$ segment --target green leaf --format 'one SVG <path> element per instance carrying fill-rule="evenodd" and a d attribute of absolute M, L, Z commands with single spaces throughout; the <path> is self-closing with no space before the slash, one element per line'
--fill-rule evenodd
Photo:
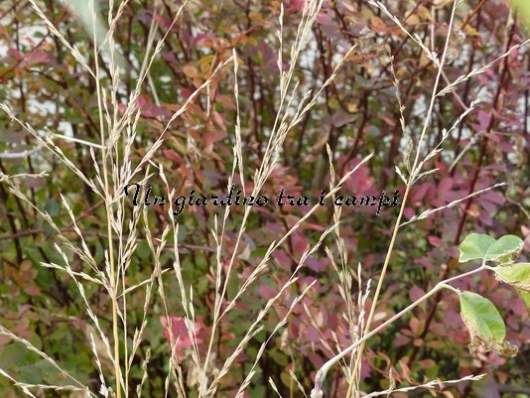
<path fill-rule="evenodd" d="M 492 302 L 476 293 L 468 292 L 464 292 L 460 294 L 461 314 L 462 318 L 470 333 L 471 338 L 471 342 L 469 346 L 471 352 L 475 352 L 479 347 L 483 347 L 487 351 L 494 351 L 507 356 L 513 356 L 517 351 L 517 347 L 510 344 L 505 338 L 506 332 L 504 322 L 495 306 Z"/>
<path fill-rule="evenodd" d="M 373 83 L 371 80 L 365 78 L 360 76 L 361 75 L 356 75 L 355 78 L 355 82 L 360 86 L 364 88 L 368 88 L 372 87 Z"/>
<path fill-rule="evenodd" d="M 523 300 L 527 308 L 529 314 L 530 316 L 530 263 L 519 263 L 507 266 L 499 266 L 495 267 L 496 279 L 508 284 L 512 285 Z"/>
<path fill-rule="evenodd" d="M 513 286 L 530 292 L 530 263 L 520 263 L 507 266 L 498 266 L 494 268 L 496 275 L 497 279 L 503 282 L 508 283 Z"/>
<path fill-rule="evenodd" d="M 264 386 L 262 385 L 258 385 L 260 386 L 257 386 L 251 390 L 252 394 L 251 396 L 255 396 L 257 397 L 262 396 L 262 397 L 267 395 L 266 390 Z"/>
<path fill-rule="evenodd" d="M 520 296 L 523 300 L 527 309 L 529 315 L 530 317 L 530 292 L 527 291 L 516 287 L 515 289 Z"/>
<path fill-rule="evenodd" d="M 512 256 L 517 255 L 521 252 L 524 243 L 522 239 L 517 236 L 513 235 L 505 235 L 500 238 L 492 244 L 489 248 L 486 256 L 486 260 L 494 261 L 503 263 L 511 260 Z M 502 259 L 503 261 L 498 261 Z"/>
<path fill-rule="evenodd" d="M 493 261 L 499 263 L 507 263 L 512 261 L 512 257 L 520 253 L 523 247 L 523 241 L 518 237 L 514 235 L 506 235 L 496 240 L 488 235 L 482 234 L 470 233 L 459 246 L 460 254 L 459 260 L 461 263 L 473 260 L 479 259 L 487 261 Z"/>
<path fill-rule="evenodd" d="M 460 254 L 459 260 L 461 263 L 477 259 L 483 259 L 486 255 L 490 247 L 496 240 L 488 235 L 475 233 L 470 233 L 459 246 Z"/>
<path fill-rule="evenodd" d="M 233 300 L 236 296 L 240 289 L 240 283 L 238 278 L 236 277 L 231 277 L 228 282 L 227 291 L 227 297 L 229 300 Z"/>
<path fill-rule="evenodd" d="M 5 346 L 0 354 L 0 366 L 4 368 L 9 364 L 14 365 L 19 365 L 25 362 L 27 351 L 20 343 L 12 343 Z"/>
<path fill-rule="evenodd" d="M 264 258 L 268 250 L 268 248 L 266 247 L 260 247 L 262 248 L 257 248 L 251 251 L 251 255 L 250 256 L 251 258 L 255 258 L 259 257 L 260 258 Z"/>
<path fill-rule="evenodd" d="M 179 225 L 178 237 L 178 241 L 179 243 L 184 242 L 188 234 L 187 227 L 186 229 L 185 225 L 181 224 L 182 225 Z"/>
<path fill-rule="evenodd" d="M 148 244 L 147 240 L 143 240 L 138 244 L 137 251 L 138 255 L 142 260 L 146 260 L 150 258 L 152 253 Z"/>
<path fill-rule="evenodd" d="M 274 360 L 274 362 L 280 366 L 287 366 L 289 363 L 289 359 L 287 355 L 280 351 L 276 348 L 273 348 L 269 353 L 270 357 Z"/>
<path fill-rule="evenodd" d="M 52 217 L 54 217 L 58 215 L 60 211 L 60 207 L 58 202 L 53 198 L 49 198 L 44 207 L 44 211 L 45 211 Z"/>
<path fill-rule="evenodd" d="M 462 316 L 467 326 L 470 322 L 472 327 L 476 327 L 480 335 L 488 339 L 502 340 L 505 336 L 505 325 L 498 311 L 492 302 L 478 294 L 470 292 L 464 292 L 460 294 L 460 299 Z"/>
<path fill-rule="evenodd" d="M 19 367 L 18 370 L 20 373 L 20 381 L 27 383 L 34 384 L 41 384 L 43 380 L 42 381 L 42 376 L 41 372 L 38 367 L 32 364 L 29 364 Z"/>

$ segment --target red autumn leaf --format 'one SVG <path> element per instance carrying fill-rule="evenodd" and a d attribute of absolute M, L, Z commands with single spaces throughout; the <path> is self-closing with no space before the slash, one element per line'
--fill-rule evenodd
<path fill-rule="evenodd" d="M 303 10 L 305 4 L 305 0 L 290 0 L 289 5 L 289 9 L 293 11 L 293 12 L 297 12 Z"/>
<path fill-rule="evenodd" d="M 438 185 L 437 192 L 438 190 L 438 195 L 442 195 L 446 192 L 451 190 L 453 185 L 454 181 L 452 178 L 448 177 L 444 178 L 443 178 Z"/>
<path fill-rule="evenodd" d="M 401 335 L 394 340 L 394 345 L 399 347 L 402 346 L 409 344 L 410 338 L 402 335 Z"/>
<path fill-rule="evenodd" d="M 415 213 L 414 209 L 410 207 L 406 207 L 404 210 L 404 215 L 407 219 L 411 219 L 415 214 Z"/>
<path fill-rule="evenodd" d="M 491 114 L 486 112 L 483 110 L 479 110 L 478 115 L 479 124 L 480 130 L 487 130 L 491 120 Z"/>
<path fill-rule="evenodd" d="M 26 55 L 26 62 L 28 65 L 43 64 L 50 63 L 51 59 L 48 52 L 41 50 L 35 50 L 30 53 Z"/>
<path fill-rule="evenodd" d="M 436 247 L 440 246 L 443 242 L 441 238 L 432 235 L 428 236 L 428 238 L 429 243 L 433 246 Z"/>
<path fill-rule="evenodd" d="M 386 116 L 381 116 L 381 118 L 384 122 L 393 127 L 395 126 L 395 121 L 394 121 Z"/>
<path fill-rule="evenodd" d="M 430 183 L 422 183 L 413 188 L 410 195 L 409 200 L 411 202 L 416 202 L 417 204 L 421 204 L 427 195 L 429 189 L 432 184 Z"/>
<path fill-rule="evenodd" d="M 418 335 L 420 328 L 420 323 L 417 317 L 412 317 L 409 323 L 409 326 L 414 335 Z"/>
<path fill-rule="evenodd" d="M 40 289 L 35 285 L 29 285 L 31 286 L 27 286 L 24 290 L 28 295 L 33 296 L 38 296 L 40 293 Z"/>
<path fill-rule="evenodd" d="M 273 288 L 269 286 L 263 284 L 258 288 L 258 292 L 263 298 L 268 299 L 270 299 L 274 297 L 277 293 L 276 289 Z"/>
<path fill-rule="evenodd" d="M 425 295 L 425 291 L 422 289 L 418 287 L 412 287 L 409 291 L 409 295 L 410 299 L 414 302 L 418 300 Z"/>
<path fill-rule="evenodd" d="M 173 160 L 175 163 L 180 164 L 184 163 L 183 159 L 177 153 L 172 150 L 163 149 L 162 152 L 165 158 L 170 159 L 168 160 Z"/>
<path fill-rule="evenodd" d="M 200 319 L 193 324 L 194 330 L 190 333 L 188 330 L 185 319 L 177 316 L 161 316 L 160 320 L 165 329 L 163 334 L 171 345 L 171 335 L 175 346 L 176 356 L 180 362 L 183 358 L 183 350 L 192 347 L 194 343 L 200 344 L 204 341 L 200 334 L 204 327 L 204 325 Z"/>
<path fill-rule="evenodd" d="M 311 269 L 317 272 L 319 272 L 323 271 L 327 268 L 328 262 L 311 257 L 307 259 L 305 264 Z"/>
<path fill-rule="evenodd" d="M 16 59 L 16 60 L 20 60 L 23 58 L 23 54 L 21 52 L 14 48 L 9 48 L 7 52 L 7 55 Z"/>
<path fill-rule="evenodd" d="M 317 15 L 316 20 L 319 24 L 324 25 L 324 26 L 333 24 L 333 20 L 326 14 L 322 12 L 321 12 Z"/>

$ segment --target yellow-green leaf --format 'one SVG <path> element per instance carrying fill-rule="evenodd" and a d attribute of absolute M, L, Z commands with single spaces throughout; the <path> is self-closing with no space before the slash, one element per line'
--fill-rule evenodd
<path fill-rule="evenodd" d="M 460 253 L 459 262 L 465 262 L 478 259 L 489 261 L 493 261 L 499 263 L 507 263 L 511 261 L 514 256 L 520 253 L 523 247 L 523 240 L 515 235 L 506 235 L 496 240 L 486 234 L 470 233 L 459 246 Z"/>
<path fill-rule="evenodd" d="M 459 245 L 460 255 L 459 260 L 461 263 L 477 259 L 483 259 L 487 253 L 488 249 L 495 241 L 495 239 L 485 234 L 472 233 L 467 235 L 463 242 Z"/>
<path fill-rule="evenodd" d="M 508 283 L 513 286 L 530 292 L 530 263 L 520 263 L 507 266 L 498 266 L 494 268 L 496 275 L 497 279 L 503 282 Z"/>
<path fill-rule="evenodd" d="M 460 293 L 461 313 L 462 318 L 470 333 L 471 341 L 469 348 L 474 353 L 479 347 L 483 347 L 487 351 L 494 351 L 507 356 L 512 356 L 516 354 L 517 350 L 517 346 L 512 346 L 509 342 L 505 340 L 506 331 L 504 322 L 495 306 L 492 302 L 476 293 L 468 292 Z"/>
<path fill-rule="evenodd" d="M 486 260 L 494 261 L 502 263 L 507 262 L 511 260 L 512 256 L 519 254 L 521 252 L 524 243 L 522 239 L 517 236 L 513 235 L 505 235 L 500 238 L 493 243 L 492 243 L 487 252 L 486 256 Z"/>

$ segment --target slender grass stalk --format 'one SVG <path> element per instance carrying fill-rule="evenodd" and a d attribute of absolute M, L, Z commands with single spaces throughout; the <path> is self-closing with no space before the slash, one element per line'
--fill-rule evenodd
<path fill-rule="evenodd" d="M 102 89 L 100 83 L 100 79 L 96 77 L 96 92 L 98 105 L 100 129 L 100 138 L 103 181 L 103 188 L 107 221 L 106 221 L 108 238 L 107 240 L 108 250 L 108 254 L 107 258 L 109 271 L 110 291 L 111 304 L 114 358 L 115 388 L 116 397 L 121 398 L 121 378 L 120 343 L 118 318 L 118 288 L 119 284 L 115 261 L 113 230 L 112 226 L 114 221 L 114 217 L 112 205 L 113 201 L 111 188 L 108 176 L 109 175 L 108 164 L 109 159 L 112 159 L 112 148 L 108 147 L 105 124 L 104 125 L 105 118 L 103 112 L 105 108 L 102 96 Z M 98 34 L 98 30 L 96 26 L 96 11 L 94 7 L 94 0 L 90 0 L 88 6 L 90 16 L 93 26 L 93 37 L 96 38 Z M 93 52 L 94 50 L 95 75 L 99 76 L 98 40 L 94 40 Z M 111 57 L 111 68 L 112 64 L 113 57 Z"/>
<path fill-rule="evenodd" d="M 376 288 L 364 331 L 364 335 L 374 335 L 369 333 L 385 277 L 389 266 L 391 254 L 393 250 L 405 207 L 410 191 L 420 172 L 420 168 L 418 166 L 421 152 L 427 131 L 430 125 L 431 116 L 433 111 L 439 84 L 453 26 L 456 8 L 459 2 L 455 1 L 453 4 L 448 30 L 449 33 L 446 38 L 445 45 L 441 60 L 438 66 L 438 72 L 437 72 L 425 121 L 417 146 L 416 154 L 403 197 L 399 213 L 396 220 L 383 266 Z M 365 345 L 366 339 L 362 339 L 354 344 L 356 346 L 361 341 L 357 354 L 346 398 L 350 398 L 357 373 L 359 369 Z M 371 1 L 371 4 L 378 7 L 385 13 L 386 9 L 382 4 Z"/>

